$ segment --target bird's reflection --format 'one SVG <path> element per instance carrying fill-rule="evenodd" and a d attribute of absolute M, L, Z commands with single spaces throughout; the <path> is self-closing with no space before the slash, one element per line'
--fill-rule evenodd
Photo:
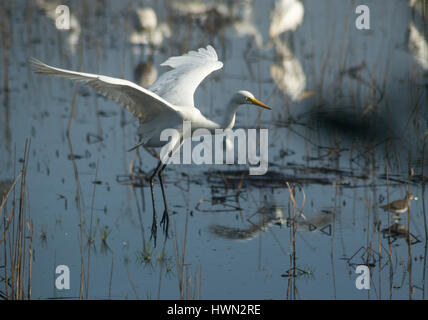
<path fill-rule="evenodd" d="M 409 5 L 410 7 L 415 9 L 423 18 L 427 18 L 428 16 L 428 1 L 424 0 L 409 0 Z"/>
<path fill-rule="evenodd" d="M 240 4 L 235 6 L 236 17 L 232 23 L 232 30 L 240 37 L 249 37 L 253 42 L 257 48 L 263 48 L 263 37 L 259 29 L 259 24 L 254 23 L 254 14 L 253 5 L 252 1 L 248 0 L 239 2 Z"/>
<path fill-rule="evenodd" d="M 211 1 L 193 1 L 189 2 L 175 1 L 172 4 L 172 8 L 177 16 L 182 18 L 189 19 L 194 22 L 195 25 L 199 27 L 205 32 L 212 34 L 217 34 L 224 30 L 225 26 L 229 24 L 232 18 L 232 14 L 227 5 L 223 3 Z"/>
<path fill-rule="evenodd" d="M 214 1 L 173 1 L 172 6 L 178 14 L 185 15 L 190 15 L 197 16 L 204 21 L 208 18 L 209 14 L 213 14 L 224 17 L 229 16 L 230 12 L 226 4 L 220 2 Z"/>
<path fill-rule="evenodd" d="M 304 12 L 304 7 L 302 3 L 298 0 L 276 0 L 271 16 L 271 24 L 269 30 L 269 36 L 272 38 L 276 38 L 282 33 L 288 31 L 295 31 L 299 25 L 303 22 Z"/>
<path fill-rule="evenodd" d="M 428 1 L 424 0 L 409 0 L 409 6 L 412 10 L 411 20 L 408 25 L 407 38 L 407 46 L 409 51 L 413 56 L 418 65 L 426 72 L 428 69 L 428 46 L 426 38 L 426 32 L 423 31 L 426 30 L 426 25 L 428 14 Z"/>
<path fill-rule="evenodd" d="M 173 1 L 172 6 L 173 10 L 181 17 L 191 18 L 195 23 L 198 26 L 204 31 L 215 35 L 220 34 L 226 30 L 230 30 L 240 37 L 249 37 L 258 48 L 263 47 L 263 38 L 257 26 L 253 21 L 253 0 L 238 0 L 225 3 L 214 1 L 193 1 L 189 2 L 179 1 Z"/>
<path fill-rule="evenodd" d="M 141 86 L 146 88 L 152 85 L 157 79 L 158 75 L 157 69 L 152 63 L 150 59 L 149 61 L 145 61 L 140 63 L 135 67 L 134 72 L 134 80 Z"/>
<path fill-rule="evenodd" d="M 134 31 L 130 34 L 129 39 L 130 42 L 135 45 L 148 45 L 156 47 L 162 44 L 164 38 L 169 38 L 171 35 L 171 31 L 169 25 L 165 22 L 158 24 L 157 16 L 154 10 L 150 7 L 146 7 L 137 9 L 133 18 L 134 24 Z"/>
<path fill-rule="evenodd" d="M 394 242 L 398 239 L 405 239 L 407 243 L 414 244 L 420 241 L 412 234 L 409 231 L 404 225 L 396 222 L 389 227 L 382 229 L 382 234 L 383 232 L 384 237 L 391 237 L 393 241 L 391 242 Z"/>
<path fill-rule="evenodd" d="M 294 101 L 302 100 L 306 86 L 306 76 L 299 60 L 295 55 L 292 48 L 292 37 L 282 37 L 283 32 L 294 32 L 303 21 L 304 13 L 304 5 L 298 0 L 277 0 L 274 5 L 271 16 L 271 22 L 269 32 L 270 41 L 267 47 L 273 44 L 276 63 L 270 66 L 270 74 L 275 83 L 280 90 Z"/>
<path fill-rule="evenodd" d="M 285 225 L 289 228 L 296 226 L 296 231 L 307 231 L 311 232 L 318 231 L 328 234 L 325 230 L 330 226 L 334 216 L 331 211 L 325 210 L 319 212 L 308 218 L 299 217 L 294 221 L 290 218 L 284 216 L 284 207 L 273 205 L 266 207 L 261 207 L 257 213 L 257 219 L 252 218 L 248 219 L 249 223 L 249 226 L 245 228 L 239 228 L 216 224 L 210 225 L 208 229 L 209 232 L 219 237 L 232 240 L 250 240 L 256 237 L 261 232 L 266 231 L 271 227 L 275 225 L 281 226 Z"/>
<path fill-rule="evenodd" d="M 75 15 L 71 12 L 69 12 L 69 30 L 63 29 L 58 30 L 67 34 L 66 39 L 67 37 L 67 44 L 72 54 L 76 53 L 76 48 L 79 42 L 80 37 L 81 33 L 81 26 L 79 21 Z M 55 26 L 58 16 L 56 12 L 57 7 L 63 4 L 60 2 L 44 0 L 36 0 L 35 3 L 53 23 Z"/>
<path fill-rule="evenodd" d="M 411 53 L 414 57 L 417 63 L 422 67 L 424 71 L 428 70 L 428 45 L 426 40 L 422 32 L 420 32 L 413 22 L 409 23 L 408 43 L 408 47 Z"/>
<path fill-rule="evenodd" d="M 306 87 L 306 76 L 300 62 L 288 47 L 281 39 L 278 38 L 274 40 L 274 48 L 278 61 L 279 62 L 270 66 L 270 72 L 271 76 L 278 88 L 294 101 L 300 100 L 302 97 Z"/>

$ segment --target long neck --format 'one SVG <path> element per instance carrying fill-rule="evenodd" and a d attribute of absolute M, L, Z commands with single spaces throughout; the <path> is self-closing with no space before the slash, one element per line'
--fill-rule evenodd
<path fill-rule="evenodd" d="M 237 109 L 239 106 L 239 104 L 237 104 L 231 100 L 227 106 L 225 112 L 225 116 L 224 120 L 222 124 L 222 128 L 226 130 L 227 129 L 232 129 L 235 123 L 235 121 Z"/>

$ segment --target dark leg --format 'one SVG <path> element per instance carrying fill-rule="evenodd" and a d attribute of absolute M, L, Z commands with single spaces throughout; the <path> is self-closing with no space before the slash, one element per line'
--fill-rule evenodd
<path fill-rule="evenodd" d="M 160 160 L 156 168 L 150 178 L 149 183 L 150 181 L 151 194 L 152 198 L 153 214 L 153 220 L 151 230 L 151 235 L 150 240 L 153 236 L 154 240 L 154 246 L 156 247 L 157 227 L 156 214 L 154 196 L 154 179 L 156 175 L 158 173 L 162 166 L 162 162 Z"/>
<path fill-rule="evenodd" d="M 168 237 L 168 231 L 169 221 L 168 208 L 164 187 L 163 170 L 165 169 L 166 165 L 167 164 L 164 164 L 161 169 L 158 173 L 159 178 L 162 192 L 164 204 L 164 211 L 161 222 L 160 223 L 163 228 L 166 238 Z"/>

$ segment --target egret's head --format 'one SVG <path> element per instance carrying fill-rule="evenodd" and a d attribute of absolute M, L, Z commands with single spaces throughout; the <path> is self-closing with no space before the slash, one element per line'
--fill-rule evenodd
<path fill-rule="evenodd" d="M 271 110 L 271 108 L 255 98 L 253 94 L 249 92 L 244 90 L 239 90 L 241 91 L 236 92 L 232 99 L 233 103 L 240 105 L 247 104 L 259 106 L 263 108 Z"/>

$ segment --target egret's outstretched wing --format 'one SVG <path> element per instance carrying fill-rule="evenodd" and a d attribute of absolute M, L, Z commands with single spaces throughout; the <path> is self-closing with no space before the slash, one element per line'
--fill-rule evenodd
<path fill-rule="evenodd" d="M 160 65 L 165 66 L 169 66 L 174 69 L 165 73 L 148 89 L 172 104 L 185 107 L 194 107 L 194 93 L 199 84 L 203 81 L 204 78 L 214 71 L 222 68 L 223 64 L 218 58 L 216 51 L 212 46 L 208 45 L 206 49 L 201 48 L 197 51 L 191 51 L 181 56 L 171 57 Z"/>
<path fill-rule="evenodd" d="M 169 114 L 173 117 L 179 117 L 179 113 L 177 108 L 167 101 L 160 97 L 156 94 L 129 81 L 117 78 L 93 74 L 78 72 L 52 67 L 36 59 L 32 58 L 29 63 L 33 70 L 37 73 L 66 78 L 78 82 L 84 83 L 92 87 L 99 93 L 106 97 L 115 101 L 127 109 L 143 123 L 148 121 L 160 115 L 165 116 Z"/>

